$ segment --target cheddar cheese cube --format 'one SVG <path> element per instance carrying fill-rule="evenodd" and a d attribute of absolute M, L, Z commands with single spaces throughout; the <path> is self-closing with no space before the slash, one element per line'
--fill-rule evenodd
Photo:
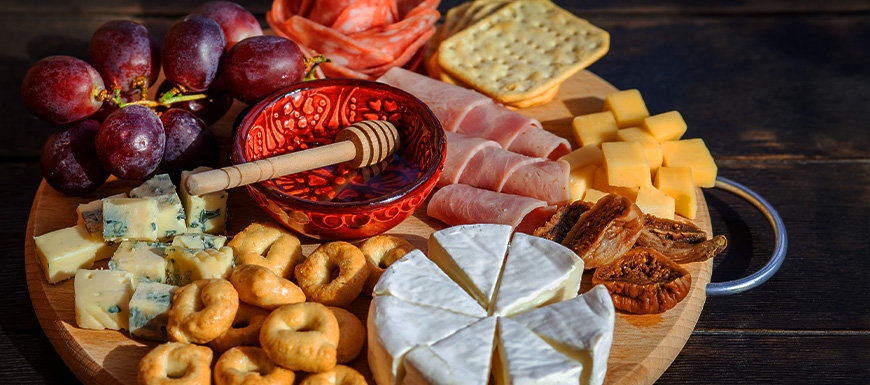
<path fill-rule="evenodd" d="M 614 115 L 608 111 L 577 116 L 572 120 L 573 133 L 576 140 L 580 146 L 594 145 L 598 145 L 603 142 L 613 141 L 616 140 L 616 135 L 618 128 Z"/>
<path fill-rule="evenodd" d="M 638 192 L 638 188 L 634 188 L 617 186 L 613 186 L 608 183 L 608 173 L 605 165 L 596 169 L 593 181 L 592 188 L 605 193 L 612 193 L 617 194 L 632 200 L 635 200 Z"/>
<path fill-rule="evenodd" d="M 677 111 L 668 112 L 648 117 L 643 120 L 643 127 L 660 142 L 675 140 L 679 140 L 688 128 L 681 114 Z"/>
<path fill-rule="evenodd" d="M 692 169 L 687 167 L 672 167 L 664 166 L 659 169 L 656 175 L 654 186 L 675 200 L 675 212 L 690 219 L 695 219 L 697 207 L 696 188 L 692 179 Z"/>
<path fill-rule="evenodd" d="M 607 96 L 604 105 L 604 111 L 612 111 L 619 128 L 624 128 L 638 126 L 642 123 L 643 119 L 649 116 L 648 110 L 641 96 L 640 92 L 636 89 L 630 89 L 616 92 Z"/>
<path fill-rule="evenodd" d="M 570 165 L 572 170 L 580 169 L 590 165 L 599 165 L 603 159 L 603 154 L 601 150 L 598 146 L 590 144 L 579 148 L 559 158 L 559 160 L 566 160 Z"/>
<path fill-rule="evenodd" d="M 594 165 L 589 165 L 582 168 L 572 170 L 569 176 L 569 189 L 572 202 L 583 199 L 584 195 L 586 192 L 587 188 L 591 187 L 594 179 L 595 172 L 598 166 Z"/>
<path fill-rule="evenodd" d="M 643 147 L 637 142 L 611 142 L 602 144 L 602 150 L 607 173 L 608 185 L 616 187 L 622 187 L 637 188 L 652 185 L 651 181 L 650 166 L 645 154 Z"/>
<path fill-rule="evenodd" d="M 713 187 L 717 176 L 717 167 L 708 149 L 701 138 L 664 142 L 661 145 L 663 156 L 663 165 L 671 167 L 688 167 L 692 169 L 692 176 L 695 185 L 699 187 Z"/>
<path fill-rule="evenodd" d="M 609 194 L 609 193 L 594 189 L 588 188 L 584 196 L 583 201 L 589 202 L 594 204 L 603 197 Z"/>
<path fill-rule="evenodd" d="M 641 210 L 645 214 L 650 214 L 661 218 L 674 219 L 675 207 L 675 199 L 652 186 L 644 186 L 639 189 L 635 203 Z"/>
<path fill-rule="evenodd" d="M 96 238 L 89 233 L 83 225 L 78 225 L 57 230 L 35 237 L 34 242 L 38 258 L 48 283 L 56 283 L 66 279 L 74 277 L 78 269 L 88 269 L 92 267 L 98 250 L 105 245 L 101 237 Z"/>
<path fill-rule="evenodd" d="M 660 146 L 658 140 L 646 131 L 638 127 L 632 127 L 630 128 L 620 129 L 617 134 L 619 140 L 627 142 L 635 142 L 640 143 L 644 150 L 645 156 L 650 165 L 650 169 L 653 173 L 661 166 L 663 158 L 662 151 Z"/>

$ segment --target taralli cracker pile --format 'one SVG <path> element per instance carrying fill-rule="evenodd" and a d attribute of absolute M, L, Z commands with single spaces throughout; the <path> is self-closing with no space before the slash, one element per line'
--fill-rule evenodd
<path fill-rule="evenodd" d="M 430 57 L 426 63 L 429 74 L 447 82 L 471 87 L 510 107 L 523 108 L 546 103 L 555 97 L 560 84 L 574 74 L 602 57 L 609 50 L 609 33 L 545 0 L 504 1 L 500 0 L 478 0 L 455 7 L 448 13 L 437 40 L 430 43 Z"/>

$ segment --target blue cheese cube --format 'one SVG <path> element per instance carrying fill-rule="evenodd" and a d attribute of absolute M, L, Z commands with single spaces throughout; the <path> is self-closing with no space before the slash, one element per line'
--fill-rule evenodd
<path fill-rule="evenodd" d="M 158 235 L 157 231 L 158 209 L 158 203 L 153 197 L 147 198 L 112 198 L 103 200 L 103 237 L 107 240 L 134 240 L 157 241 Z"/>
<path fill-rule="evenodd" d="M 114 195 L 101 199 L 96 200 L 86 203 L 79 204 L 76 209 L 78 219 L 77 223 L 84 226 L 90 234 L 99 234 L 102 238 L 103 226 L 102 199 L 121 198 L 127 197 L 124 193 Z"/>
<path fill-rule="evenodd" d="M 167 283 L 182 286 L 197 280 L 217 278 L 228 279 L 234 266 L 234 257 L 233 250 L 227 246 L 220 249 L 189 249 L 181 247 L 172 246 L 166 249 L 167 271 Z"/>
<path fill-rule="evenodd" d="M 227 236 L 199 233 L 197 234 L 185 234 L 174 237 L 172 241 L 172 246 L 177 246 L 190 249 L 220 249 L 226 244 Z"/>
<path fill-rule="evenodd" d="M 179 287 L 158 283 L 143 283 L 138 284 L 129 303 L 129 330 L 132 337 L 164 342 L 168 340 L 166 329 L 171 302 L 174 293 Z"/>
<path fill-rule="evenodd" d="M 127 271 L 134 275 L 134 282 L 156 282 L 161 283 L 166 281 L 166 270 L 165 249 L 169 244 L 156 242 L 124 241 L 120 245 L 110 261 L 108 265 L 110 269 Z"/>
<path fill-rule="evenodd" d="M 130 198 L 137 198 L 152 197 L 157 200 L 158 206 L 157 230 L 158 236 L 161 240 L 167 240 L 178 234 L 187 233 L 186 216 L 181 201 L 171 180 L 167 174 L 161 174 L 155 176 L 139 186 L 130 191 Z"/>
<path fill-rule="evenodd" d="M 184 182 L 189 175 L 210 170 L 206 167 L 200 167 L 192 171 L 183 171 L 181 178 L 181 198 L 185 211 L 188 229 L 188 233 L 224 233 L 227 215 L 226 203 L 228 195 L 226 191 L 222 191 L 201 195 L 189 195 Z"/>
<path fill-rule="evenodd" d="M 129 318 L 129 302 L 134 290 L 133 275 L 129 272 L 114 270 L 92 270 L 80 269 L 76 272 L 74 282 L 75 304 L 75 312 L 77 325 L 82 328 L 100 330 L 106 329 L 119 330 L 128 330 Z"/>
<path fill-rule="evenodd" d="M 105 245 L 101 238 L 95 238 L 87 232 L 84 226 L 78 225 L 43 234 L 34 238 L 36 252 L 46 278 L 49 283 L 56 283 L 75 276 L 77 269 L 88 269 L 92 267 L 97 251 Z"/>

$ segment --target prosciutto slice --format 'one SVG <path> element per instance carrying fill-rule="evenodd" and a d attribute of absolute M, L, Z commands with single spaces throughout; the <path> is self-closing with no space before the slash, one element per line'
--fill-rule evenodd
<path fill-rule="evenodd" d="M 433 194 L 427 208 L 427 215 L 440 220 L 451 226 L 464 224 L 483 223 L 505 224 L 513 226 L 517 231 L 528 232 L 542 224 L 555 210 L 555 206 L 548 206 L 545 202 L 531 198 L 516 195 L 501 193 L 460 184 L 453 184 L 440 189 Z"/>

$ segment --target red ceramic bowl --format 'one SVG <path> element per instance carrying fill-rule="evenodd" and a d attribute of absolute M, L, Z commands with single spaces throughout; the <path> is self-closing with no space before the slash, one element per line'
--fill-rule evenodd
<path fill-rule="evenodd" d="M 439 177 L 445 156 L 444 134 L 440 123 L 426 105 L 410 94 L 385 84 L 355 79 L 324 79 L 299 83 L 270 96 L 252 107 L 237 124 L 233 141 L 233 162 L 242 163 L 331 143 L 339 130 L 359 121 L 377 119 L 391 121 L 400 133 L 400 145 L 393 157 L 377 165 L 356 170 L 335 166 L 292 175 L 246 186 L 250 195 L 274 219 L 292 230 L 319 239 L 357 239 L 381 233 L 399 224 L 419 207 L 430 193 Z"/>

